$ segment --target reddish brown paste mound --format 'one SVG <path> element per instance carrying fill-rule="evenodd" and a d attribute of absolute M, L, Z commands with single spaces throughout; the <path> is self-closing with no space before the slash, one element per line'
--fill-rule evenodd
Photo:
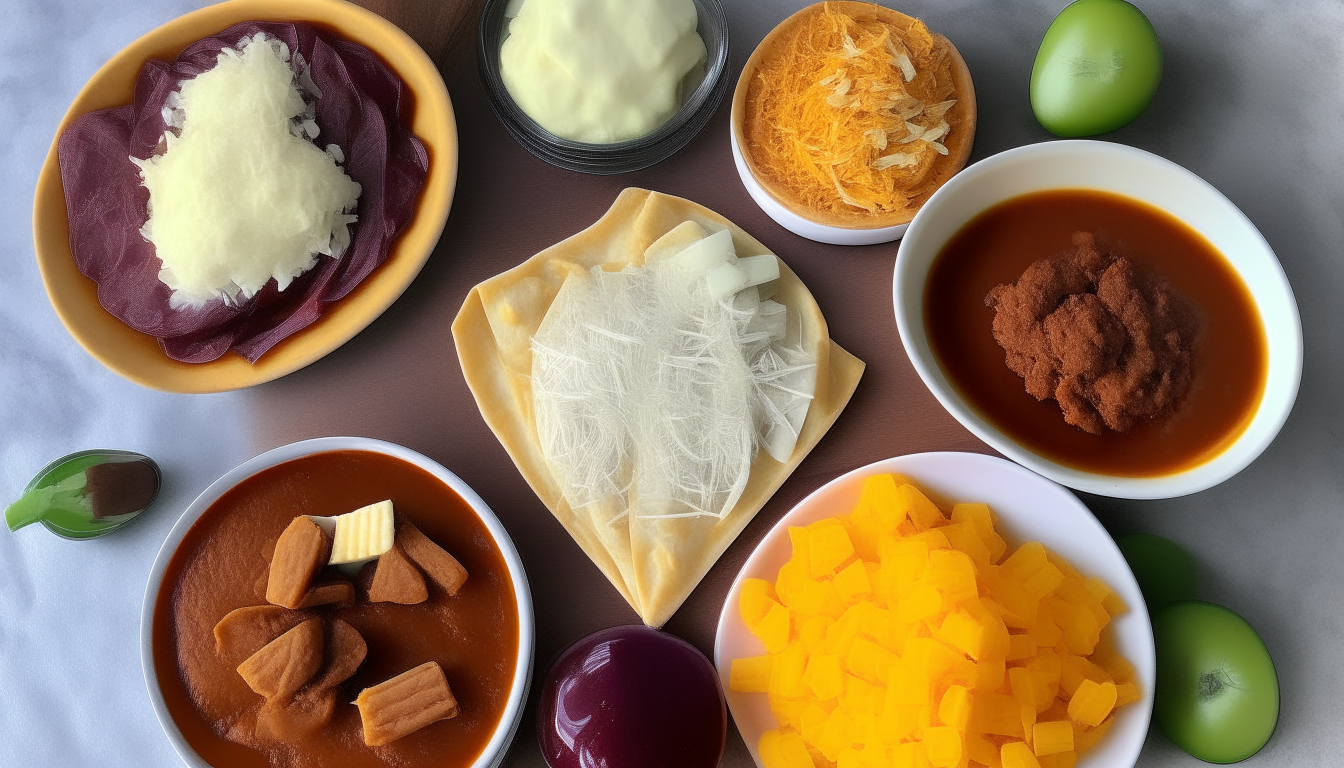
<path fill-rule="evenodd" d="M 1080 232 L 1073 235 L 1073 249 L 1032 263 L 1015 283 L 997 285 L 985 298 L 986 305 L 994 309 L 993 336 L 1006 353 L 1006 365 L 1024 380 L 1027 392 L 1040 400 L 1055 399 L 1067 422 L 1095 435 L 1107 428 L 1122 433 L 1139 422 L 1167 415 L 1191 387 L 1193 346 L 1201 326 L 1196 311 L 1169 281 L 1159 275 L 1137 272 L 1128 260 L 1098 246 L 1092 233 Z"/>
<path fill-rule="evenodd" d="M 283 339 L 317 321 L 325 306 L 344 297 L 386 259 L 392 241 L 410 222 L 430 163 L 424 144 L 400 121 L 402 110 L 409 108 L 409 95 L 399 77 L 369 50 L 305 24 L 246 22 L 189 45 L 173 63 L 151 59 L 140 69 L 132 105 L 89 113 L 72 122 L 59 138 L 58 153 L 69 218 L 72 254 L 80 271 L 97 283 L 100 305 L 132 328 L 156 337 L 169 357 L 186 362 L 209 362 L 234 349 L 252 363 Z M 168 287 L 157 279 L 161 263 L 140 231 L 148 216 L 148 194 L 130 157 L 145 159 L 154 153 L 166 128 L 162 113 L 165 102 L 181 81 L 214 67 L 220 51 L 260 32 L 278 38 L 302 56 L 322 97 L 315 103 L 320 145 L 338 144 L 345 158 L 342 169 L 362 187 L 348 250 L 338 259 L 325 257 L 281 292 L 274 281 L 237 307 L 218 299 L 198 309 L 171 309 Z"/>

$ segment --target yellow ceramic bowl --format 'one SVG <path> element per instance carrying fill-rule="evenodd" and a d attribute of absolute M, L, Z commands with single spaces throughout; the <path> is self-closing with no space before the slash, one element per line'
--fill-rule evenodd
<path fill-rule="evenodd" d="M 454 115 L 444 81 L 433 62 L 409 36 L 381 16 L 341 0 L 231 0 L 181 16 L 137 39 L 102 66 L 81 90 L 59 125 L 38 180 L 34 206 L 34 248 L 47 293 L 61 321 L 80 344 L 107 368 L 143 386 L 171 392 L 202 393 L 240 389 L 275 379 L 315 362 L 356 335 L 394 302 L 416 276 L 437 243 L 447 219 L 458 171 L 458 142 Z M 232 351 L 212 362 L 196 364 L 177 362 L 164 354 L 154 337 L 135 331 L 102 308 L 97 299 L 95 283 L 78 271 L 70 251 L 68 221 L 55 141 L 74 119 L 89 112 L 131 103 L 135 80 L 143 63 L 152 58 L 171 60 L 190 44 L 243 21 L 300 21 L 319 24 L 379 55 L 404 81 L 413 99 L 410 127 L 426 146 L 431 161 L 414 219 L 392 246 L 388 259 L 345 298 L 327 307 L 319 320 L 275 346 L 252 365 Z"/>

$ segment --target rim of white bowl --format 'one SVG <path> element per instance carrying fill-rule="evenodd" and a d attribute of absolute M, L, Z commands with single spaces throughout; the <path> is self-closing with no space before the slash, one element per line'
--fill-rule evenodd
<path fill-rule="evenodd" d="M 331 451 L 358 450 L 383 454 L 408 462 L 428 472 L 455 491 L 472 509 L 486 526 L 502 555 L 514 585 L 519 625 L 518 651 L 509 699 L 499 722 L 485 748 L 470 768 L 497 768 L 502 762 L 521 722 L 531 682 L 535 651 L 535 623 L 530 589 L 521 559 L 507 531 L 484 500 L 454 473 L 422 454 L 391 442 L 362 437 L 336 436 L 303 440 L 267 451 L 239 465 L 219 478 L 193 500 L 170 530 L 152 565 L 142 606 L 140 633 L 142 669 L 152 706 L 162 728 L 175 750 L 186 764 L 203 768 L 214 768 L 196 753 L 183 736 L 167 707 L 158 683 L 153 650 L 153 625 L 154 611 L 166 566 L 187 532 L 211 505 L 236 485 L 261 471 L 295 459 Z"/>
<path fill-rule="evenodd" d="M 1040 494 L 1052 497 L 1058 509 L 1073 509 L 1080 524 L 1090 532 L 1096 545 L 1106 550 L 1112 572 L 1106 582 L 1129 605 L 1129 611 L 1115 619 L 1127 623 L 1121 642 L 1129 645 L 1127 658 L 1134 667 L 1141 686 L 1139 704 L 1120 731 L 1113 728 L 1108 738 L 1123 737 L 1126 743 L 1108 748 L 1122 753 L 1120 765 L 1133 766 L 1137 761 L 1151 722 L 1156 674 L 1155 644 L 1150 617 L 1135 576 L 1116 543 L 1089 508 L 1065 487 L 1018 464 L 995 456 L 962 452 L 926 452 L 891 457 L 859 467 L 834 478 L 805 497 L 776 522 L 751 551 L 730 586 L 716 628 L 713 663 L 718 671 L 729 708 L 741 731 L 737 704 L 741 699 L 729 689 L 731 662 L 723 637 L 730 626 L 737 624 L 746 632 L 737 609 L 743 582 L 762 560 L 770 560 L 770 550 L 788 546 L 787 527 L 835 515 L 831 512 L 813 517 L 811 508 L 839 488 L 863 477 L 887 472 L 908 475 L 918 483 L 929 483 L 928 477 L 940 463 L 963 463 L 977 478 L 1001 472 L 1038 486 Z M 1006 530 L 1021 526 L 1016 513 L 1003 518 L 1000 503 L 994 514 Z M 756 743 L 746 743 L 753 759 L 762 765 Z M 1083 755 L 1082 762 L 1090 766 L 1097 759 L 1095 755 Z M 1109 630 L 1114 638 L 1120 631 L 1115 622 Z M 1037 512 L 1047 505 L 1032 505 Z M 1085 573 L 1098 570 L 1084 567 Z"/>
<path fill-rule="evenodd" d="M 769 194 L 753 175 L 746 163 L 730 120 L 729 133 L 734 163 L 738 174 L 750 197 L 771 219 L 789 231 L 804 238 L 827 244 L 851 246 L 872 245 L 891 242 L 901 238 L 907 230 L 909 223 L 877 228 L 845 228 L 822 224 L 803 217 L 785 207 Z"/>
<path fill-rule="evenodd" d="M 1150 152 L 1122 144 L 1093 140 L 1060 140 L 1027 145 L 993 155 L 967 167 L 938 189 L 917 213 L 898 250 L 893 277 L 893 305 L 901 342 L 912 364 L 931 393 L 962 425 L 996 450 L 1032 470 L 1073 489 L 1111 497 L 1139 499 L 1173 498 L 1202 491 L 1224 482 L 1251 464 L 1273 442 L 1292 410 L 1301 382 L 1303 347 L 1300 313 L 1282 266 L 1262 234 L 1242 211 L 1216 188 L 1186 168 Z M 1115 476 L 1089 472 L 1058 464 L 1016 443 L 967 404 L 945 376 L 929 346 L 923 323 L 924 286 L 931 264 L 948 240 L 970 220 L 999 202 L 1037 191 L 1074 188 L 1099 190 L 1130 197 L 1162 209 L 1200 234 L 1224 256 L 1252 295 L 1264 332 L 1268 359 L 1265 386 L 1251 421 L 1234 441 L 1210 459 L 1178 473 L 1153 477 Z M 1150 189 L 1176 190 L 1217 208 L 1230 226 L 1227 233 L 1209 232 L 1194 225 L 1184 216 L 1128 187 L 1121 189 L 1081 179 L 1073 183 L 1051 183 L 1032 178 L 1031 165 L 1043 159 L 1068 159 L 1078 168 L 1101 159 L 1126 166 L 1130 184 L 1142 183 Z M 928 232 L 947 207 L 959 204 L 959 198 L 974 197 L 978 180 L 998 173 L 1015 174 L 1021 188 L 1007 195 L 983 194 L 986 200 L 954 218 L 958 223 L 947 231 Z M 1244 241 L 1242 252 L 1235 259 L 1219 241 Z M 1247 270 L 1251 265 L 1264 273 L 1248 280 Z"/>

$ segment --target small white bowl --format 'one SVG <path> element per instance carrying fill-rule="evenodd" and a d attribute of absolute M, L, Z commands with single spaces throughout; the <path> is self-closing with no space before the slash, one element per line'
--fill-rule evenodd
<path fill-rule="evenodd" d="M 194 768 L 214 768 L 194 751 L 183 736 L 168 709 L 159 686 L 154 662 L 153 639 L 154 610 L 166 567 L 187 532 L 211 505 L 240 482 L 264 470 L 294 459 L 332 451 L 365 451 L 383 454 L 408 462 L 433 475 L 460 496 L 484 523 L 504 560 L 514 587 L 518 616 L 518 651 L 509 697 L 500 721 L 484 750 L 470 768 L 499 768 L 521 722 L 531 680 L 535 649 L 534 615 L 527 578 L 520 558 L 506 530 L 485 502 L 461 479 L 438 463 L 421 454 L 393 443 L 362 437 L 326 437 L 300 441 L 268 451 L 238 466 L 213 483 L 190 504 L 170 531 L 152 566 L 142 609 L 141 626 L 142 667 L 152 706 L 162 728 L 182 760 Z"/>
<path fill-rule="evenodd" d="M 761 734 L 778 726 L 764 694 L 732 692 L 728 686 L 732 659 L 765 654 L 764 646 L 743 623 L 738 606 L 743 580 L 753 577 L 773 581 L 792 553 L 787 529 L 850 512 L 857 501 L 864 476 L 895 472 L 910 478 L 931 493 L 954 502 L 982 502 L 992 507 L 997 526 L 1012 547 L 1038 540 L 1086 575 L 1101 577 L 1131 609 L 1113 620 L 1108 628 L 1117 650 L 1135 667 L 1141 699 L 1120 709 L 1112 728 L 1096 747 L 1080 757 L 1077 768 L 1118 768 L 1135 765 L 1151 720 L 1156 664 L 1151 623 L 1137 582 L 1114 541 L 1091 513 L 1076 497 L 1056 484 L 1003 459 L 986 455 L 950 452 L 913 454 L 880 461 L 847 473 L 810 494 L 772 528 L 748 558 L 729 591 L 718 624 L 714 657 L 732 716 L 758 766 L 762 765 L 757 746 Z"/>
<path fill-rule="evenodd" d="M 903 346 L 922 380 L 943 406 L 966 428 L 1004 455 L 1057 482 L 1085 492 L 1121 498 L 1149 499 L 1178 497 L 1208 489 L 1237 474 L 1261 454 L 1279 432 L 1293 406 L 1301 378 L 1303 343 L 1299 311 L 1282 267 L 1258 230 L 1232 202 L 1197 175 L 1162 157 L 1128 146 L 1100 141 L 1072 140 L 1034 144 L 998 153 L 963 170 L 932 195 L 917 214 L 899 248 L 894 274 L 893 295 L 896 320 Z M 1223 254 L 1248 288 L 1263 323 L 1268 356 L 1266 385 L 1251 422 L 1231 445 L 1206 462 L 1175 474 L 1153 477 L 1122 477 L 1082 471 L 1055 463 L 1017 444 L 968 405 L 948 380 L 931 349 L 925 331 L 924 309 L 925 287 L 931 267 L 946 243 L 969 221 L 996 204 L 1020 195 L 1051 189 L 1092 189 L 1123 195 L 1160 208 L 1195 230 Z"/>
<path fill-rule="evenodd" d="M 740 148 L 736 132 L 730 127 L 729 131 L 733 157 L 738 174 L 750 196 L 769 217 L 781 226 L 793 233 L 810 240 L 827 244 L 852 246 L 880 244 L 893 241 L 902 237 L 909 226 L 909 222 L 887 227 L 864 229 L 844 228 L 821 224 L 802 217 L 782 205 L 762 187 L 748 168 Z"/>

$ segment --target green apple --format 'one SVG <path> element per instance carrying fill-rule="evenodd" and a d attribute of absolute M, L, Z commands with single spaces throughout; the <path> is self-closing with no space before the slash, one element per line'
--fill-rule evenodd
<path fill-rule="evenodd" d="M 1204 761 L 1221 764 L 1237 762 L 1251 757 L 1265 745 L 1276 727 L 1279 709 L 1279 691 L 1276 671 L 1268 650 L 1256 631 L 1239 615 L 1221 606 L 1197 600 L 1170 604 L 1152 616 L 1157 659 L 1154 719 L 1163 732 L 1185 751 Z"/>
<path fill-rule="evenodd" d="M 1150 612 L 1155 611 L 1171 603 L 1193 599 L 1195 586 L 1195 571 L 1193 559 L 1187 551 L 1173 541 L 1146 533 L 1119 537 L 1117 544 L 1135 576 Z"/>
<path fill-rule="evenodd" d="M 1140 10 L 1124 0 L 1078 0 L 1060 12 L 1045 33 L 1033 67 L 1030 84 L 1030 97 L 1033 111 L 1041 125 L 1054 134 L 1065 137 L 1089 136 L 1118 129 L 1138 116 L 1150 102 L 1161 78 L 1162 58 L 1157 35 L 1147 17 Z"/>

